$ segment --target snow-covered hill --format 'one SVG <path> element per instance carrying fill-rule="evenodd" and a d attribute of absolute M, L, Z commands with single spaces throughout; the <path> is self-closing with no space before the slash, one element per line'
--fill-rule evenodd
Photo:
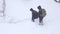
<path fill-rule="evenodd" d="M 5 12 L 6 16 L 4 17 L 0 17 L 0 34 L 60 34 L 60 18 L 59 20 L 60 16 L 60 11 L 59 13 L 60 9 L 60 4 L 55 2 L 53 1 L 55 0 L 5 0 L 6 2 L 6 8 Z M 29 9 L 32 8 L 38 11 L 37 6 L 39 6 L 40 4 L 42 8 L 46 9 L 47 13 L 47 14 L 43 21 L 44 21 L 44 25 L 42 26 L 43 25 L 38 25 L 38 23 L 37 24 L 38 21 L 37 19 L 37 22 L 32 22 L 31 19 L 31 13 Z"/>

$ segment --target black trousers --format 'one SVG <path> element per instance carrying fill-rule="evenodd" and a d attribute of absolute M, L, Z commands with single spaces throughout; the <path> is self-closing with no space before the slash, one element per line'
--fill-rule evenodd
<path fill-rule="evenodd" d="M 39 22 L 42 23 L 43 23 L 43 16 L 39 16 Z"/>

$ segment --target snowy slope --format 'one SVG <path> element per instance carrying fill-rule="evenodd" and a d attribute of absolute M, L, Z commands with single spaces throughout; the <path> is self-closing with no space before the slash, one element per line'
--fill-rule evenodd
<path fill-rule="evenodd" d="M 0 17 L 0 34 L 60 34 L 60 26 L 59 28 L 60 24 L 60 18 L 59 20 L 60 16 L 59 17 L 60 13 L 59 10 L 60 12 L 60 4 L 55 2 L 52 0 L 5 0 L 6 2 L 6 11 L 5 9 L 6 16 L 4 17 Z M 29 9 L 32 8 L 38 11 L 37 6 L 40 5 L 43 7 L 41 8 L 45 8 L 47 12 L 47 14 L 45 18 L 44 19 L 44 23 L 43 27 L 42 25 L 38 25 L 38 23 L 36 22 L 32 22 L 31 19 L 31 13 Z"/>

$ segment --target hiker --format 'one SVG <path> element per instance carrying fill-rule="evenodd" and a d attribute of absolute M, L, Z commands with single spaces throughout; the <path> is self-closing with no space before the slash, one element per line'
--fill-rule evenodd
<path fill-rule="evenodd" d="M 32 13 L 32 19 L 33 23 L 35 18 L 36 20 L 38 17 L 38 12 L 34 10 L 31 8 L 30 10 Z"/>
<path fill-rule="evenodd" d="M 41 8 L 42 10 L 41 6 L 36 7 L 38 8 L 39 12 L 38 11 L 39 17 L 39 21 L 41 24 L 42 18 L 41 16 L 42 12 Z"/>
<path fill-rule="evenodd" d="M 41 6 L 36 7 L 38 8 L 39 12 L 38 11 L 39 15 L 39 22 L 42 23 L 43 23 L 43 19 L 46 15 L 46 13 L 45 9 L 42 9 Z"/>

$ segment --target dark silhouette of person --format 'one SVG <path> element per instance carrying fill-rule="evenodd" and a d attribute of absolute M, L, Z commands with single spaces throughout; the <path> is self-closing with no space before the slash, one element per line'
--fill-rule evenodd
<path fill-rule="evenodd" d="M 33 23 L 35 18 L 36 20 L 39 16 L 38 17 L 38 12 L 34 10 L 31 8 L 30 10 L 32 13 L 32 19 Z"/>
<path fill-rule="evenodd" d="M 43 19 L 46 15 L 46 10 L 41 8 L 41 6 L 36 7 L 38 8 L 39 12 L 38 11 L 39 18 L 39 22 L 42 23 L 43 23 Z"/>
<path fill-rule="evenodd" d="M 42 13 L 42 9 L 40 5 L 37 7 L 39 11 L 38 13 L 39 17 L 39 22 L 42 23 L 43 18 Z"/>

